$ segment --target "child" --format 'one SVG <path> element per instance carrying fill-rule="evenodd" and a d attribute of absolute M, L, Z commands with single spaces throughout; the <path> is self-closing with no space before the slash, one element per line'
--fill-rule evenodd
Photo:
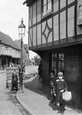
<path fill-rule="evenodd" d="M 15 87 L 17 92 L 18 90 L 18 77 L 15 69 L 12 75 L 12 89 L 13 91 Z"/>
<path fill-rule="evenodd" d="M 51 87 L 51 94 L 53 98 L 52 101 L 49 102 L 52 103 L 54 102 L 56 97 L 55 86 L 55 82 L 56 80 L 55 75 L 55 71 L 53 70 L 51 70 L 50 75 L 51 79 L 50 83 Z"/>
<path fill-rule="evenodd" d="M 64 79 L 63 74 L 64 73 L 60 72 L 58 74 L 58 79 L 56 81 L 56 85 L 57 97 L 56 95 L 58 103 L 60 107 L 60 109 L 61 110 L 57 111 L 63 114 L 65 109 L 65 102 L 62 98 L 62 94 L 66 89 L 67 91 L 68 87 Z"/>
<path fill-rule="evenodd" d="M 39 65 L 38 70 L 39 78 L 39 82 L 42 82 L 42 78 L 43 66 L 42 61 L 41 59 Z"/>

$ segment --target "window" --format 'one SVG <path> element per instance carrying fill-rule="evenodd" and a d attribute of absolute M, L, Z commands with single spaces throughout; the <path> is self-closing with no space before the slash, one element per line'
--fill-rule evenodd
<path fill-rule="evenodd" d="M 64 67 L 65 61 L 64 63 L 65 60 L 64 53 L 58 53 L 60 54 L 54 53 L 52 53 L 52 57 L 51 68 L 53 70 L 57 73 L 56 74 L 60 71 L 64 72 Z"/>
<path fill-rule="evenodd" d="M 58 56 L 58 71 L 62 71 L 60 70 L 64 71 L 64 54 L 62 53 L 61 52 Z"/>
<path fill-rule="evenodd" d="M 57 54 L 54 54 L 53 52 L 52 57 L 52 65 L 51 63 L 52 67 L 51 65 L 51 70 L 54 70 L 57 74 Z"/>
<path fill-rule="evenodd" d="M 43 12 L 43 16 L 44 16 L 52 11 L 52 0 L 43 0 L 42 7 Z"/>

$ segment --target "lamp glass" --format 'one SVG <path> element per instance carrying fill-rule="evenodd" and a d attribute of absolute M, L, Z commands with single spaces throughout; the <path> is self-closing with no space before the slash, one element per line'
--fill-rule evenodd
<path fill-rule="evenodd" d="M 19 35 L 20 37 L 24 37 L 25 35 L 25 28 L 19 28 Z"/>
<path fill-rule="evenodd" d="M 18 27 L 19 31 L 19 35 L 20 37 L 24 37 L 25 35 L 25 31 L 26 27 L 23 23 L 23 19 L 22 18 L 21 23 Z"/>

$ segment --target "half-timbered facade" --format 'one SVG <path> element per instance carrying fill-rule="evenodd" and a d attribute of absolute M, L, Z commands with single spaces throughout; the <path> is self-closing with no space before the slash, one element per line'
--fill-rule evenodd
<path fill-rule="evenodd" d="M 0 46 L 0 69 L 3 69 L 11 64 L 9 63 L 12 62 L 14 64 L 20 64 L 21 52 L 20 50 L 13 48 L 9 46 L 5 45 L 1 43 Z"/>
<path fill-rule="evenodd" d="M 29 8 L 29 49 L 33 51 L 34 51 L 40 55 L 43 61 L 43 85 L 49 86 L 50 79 L 49 74 L 51 69 L 55 69 L 57 75 L 58 71 L 64 71 L 64 75 L 69 87 L 69 90 L 71 90 L 73 95 L 72 101 L 68 103 L 71 105 L 75 108 L 82 109 L 81 107 L 82 101 L 82 0 L 26 0 L 25 2 Z"/>
<path fill-rule="evenodd" d="M 1 32 L 0 33 L 0 70 L 3 69 L 5 69 L 8 65 L 9 67 L 11 62 L 14 64 L 20 64 L 21 52 L 21 48 L 18 47 L 20 46 L 17 46 L 13 40 L 7 35 Z"/>

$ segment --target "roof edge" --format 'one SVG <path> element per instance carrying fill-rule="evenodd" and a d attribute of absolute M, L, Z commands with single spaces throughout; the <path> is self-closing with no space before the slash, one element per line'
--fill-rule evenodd
<path fill-rule="evenodd" d="M 27 4 L 25 5 L 30 6 L 31 3 L 35 1 L 36 0 L 26 0 L 24 3 L 23 1 L 23 5 Z"/>

